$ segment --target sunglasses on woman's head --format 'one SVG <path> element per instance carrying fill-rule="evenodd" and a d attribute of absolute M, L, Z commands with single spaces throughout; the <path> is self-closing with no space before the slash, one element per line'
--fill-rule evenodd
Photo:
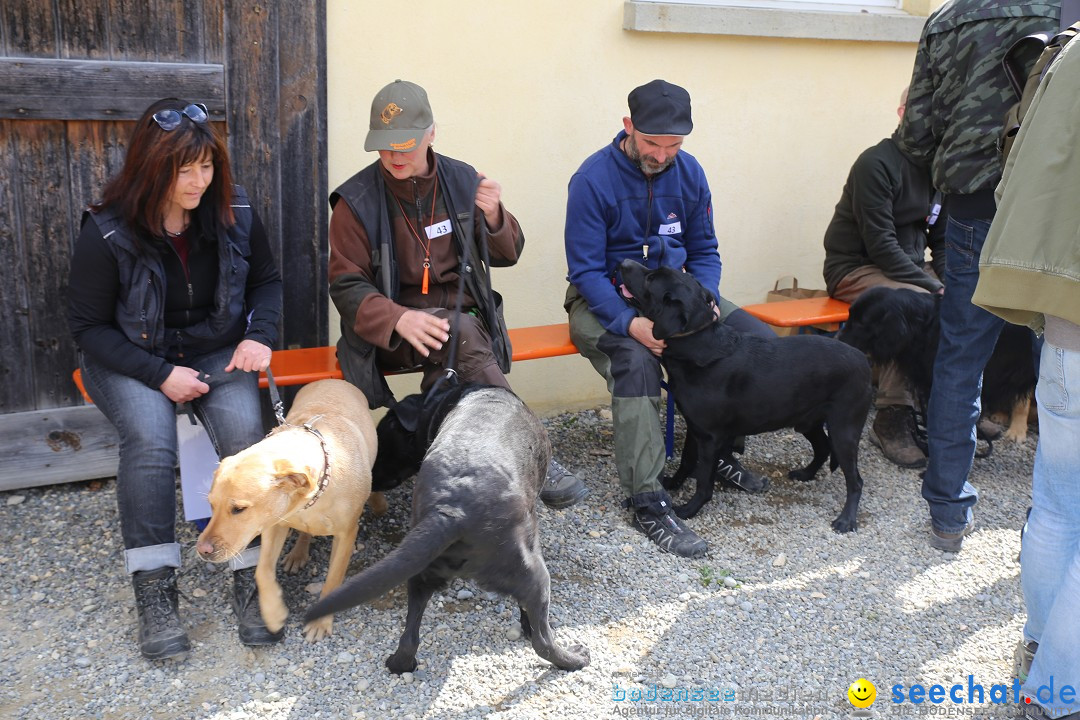
<path fill-rule="evenodd" d="M 162 110 L 155 113 L 152 117 L 162 130 L 167 131 L 171 131 L 177 128 L 181 124 L 183 116 L 186 116 L 192 121 L 196 123 L 205 123 L 208 119 L 208 112 L 206 106 L 201 103 L 194 103 L 188 105 L 181 111 L 173 109 Z"/>

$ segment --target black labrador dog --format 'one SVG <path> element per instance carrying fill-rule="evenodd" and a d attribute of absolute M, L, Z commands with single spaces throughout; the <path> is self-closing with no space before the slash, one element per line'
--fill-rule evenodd
<path fill-rule="evenodd" d="M 392 408 L 377 426 L 379 448 L 372 483 L 391 488 L 418 471 L 413 494 L 412 526 L 399 547 L 311 606 L 304 616 L 312 620 L 371 600 L 408 581 L 407 622 L 396 651 L 385 663 L 395 675 L 415 670 L 421 618 L 432 595 L 455 577 L 470 577 L 486 589 L 511 596 L 519 603 L 521 629 L 539 656 L 564 670 L 577 670 L 589 664 L 589 650 L 582 646 L 563 648 L 556 644 L 549 622 L 550 580 L 539 542 L 536 503 L 551 455 L 550 441 L 540 421 L 512 392 L 500 387 L 449 383 L 435 386 L 427 395 L 409 396 Z"/>
<path fill-rule="evenodd" d="M 875 364 L 894 362 L 908 380 L 921 406 L 925 408 L 932 388 L 933 370 L 940 334 L 940 296 L 906 289 L 874 287 L 859 296 L 849 309 L 849 319 L 837 335 L 838 339 L 866 353 Z M 1003 413 L 1010 417 L 1006 438 L 1021 442 L 1025 439 L 1030 400 L 1037 381 L 1037 370 L 1033 352 L 1033 338 L 1031 329 L 1006 323 L 984 371 L 981 402 L 984 413 Z"/>
<path fill-rule="evenodd" d="M 696 468 L 684 468 L 666 484 L 672 490 L 691 474 L 697 481 L 696 491 L 688 503 L 674 509 L 681 518 L 693 517 L 712 496 L 719 454 L 730 449 L 735 437 L 792 427 L 811 442 L 814 454 L 809 466 L 789 472 L 790 478 L 808 482 L 831 456 L 830 469 L 841 468 L 845 476 L 847 495 L 843 509 L 831 525 L 838 534 L 855 530 L 863 483 L 857 467 L 859 442 L 871 402 L 871 373 L 865 355 L 828 337 L 806 335 L 769 339 L 739 333 L 718 322 L 712 297 L 691 274 L 664 267 L 652 271 L 630 259 L 620 264 L 623 281 L 635 308 L 653 323 L 653 335 L 667 344 L 662 356 L 667 371 L 669 388 L 697 446 Z"/>

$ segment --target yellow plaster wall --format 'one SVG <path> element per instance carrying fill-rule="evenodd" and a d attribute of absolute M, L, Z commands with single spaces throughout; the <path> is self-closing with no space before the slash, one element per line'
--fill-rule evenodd
<path fill-rule="evenodd" d="M 504 203 L 519 218 L 526 236 L 525 254 L 517 267 L 495 270 L 495 285 L 505 296 L 509 326 L 562 322 L 566 267 L 562 241 L 567 181 L 584 158 L 611 140 L 627 112 L 626 95 L 635 86 L 660 76 L 689 89 L 696 127 L 683 146 L 700 160 L 711 182 L 723 270 L 720 293 L 739 304 L 760 302 L 778 276 L 795 275 L 804 286 L 822 287 L 822 237 L 854 157 L 895 129 L 897 96 L 910 77 L 914 43 L 879 43 L 630 32 L 622 29 L 622 0 L 547 0 L 543 2 L 422 0 L 329 0 L 328 9 L 329 182 L 332 189 L 378 156 L 362 151 L 371 99 L 380 87 L 397 78 L 414 81 L 427 89 L 437 123 L 436 150 L 468 162 L 503 185 Z M 581 357 L 519 363 L 509 377 L 515 389 L 540 413 L 592 406 L 608 401 L 602 380 Z M 395 392 L 412 392 L 415 378 L 395 379 Z M 336 315 L 330 337 L 338 337 Z"/>

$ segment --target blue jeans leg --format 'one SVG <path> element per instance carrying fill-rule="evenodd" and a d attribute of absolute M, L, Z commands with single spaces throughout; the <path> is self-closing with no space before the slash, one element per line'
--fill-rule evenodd
<path fill-rule="evenodd" d="M 977 500 L 977 491 L 968 481 L 976 445 L 976 423 L 979 416 L 982 373 L 1004 324 L 1003 320 L 972 304 L 971 300 L 979 277 L 978 259 L 991 223 L 982 219 L 960 219 L 950 216 L 947 221 L 945 291 L 940 308 L 941 329 L 927 414 L 929 458 L 921 493 L 928 503 L 932 525 L 941 532 L 960 532 L 970 518 L 970 509 Z"/>
<path fill-rule="evenodd" d="M 117 499 L 128 572 L 180 566 L 180 546 L 175 542 L 177 441 L 176 430 L 176 405 L 158 389 L 150 388 L 140 381 L 113 371 L 83 356 L 82 361 L 83 378 L 90 396 L 116 429 L 120 440 Z M 191 366 L 209 374 L 210 392 L 191 403 L 220 457 L 234 454 L 262 438 L 263 432 L 256 373 L 223 372 L 233 353 L 232 347 L 192 359 Z"/>
<path fill-rule="evenodd" d="M 96 405 L 114 426 L 119 437 L 119 460 L 116 494 L 128 572 L 180 566 L 180 547 L 175 541 L 177 444 L 175 406 L 161 391 L 149 387 L 139 380 L 113 371 L 84 356 L 82 360 L 82 373 L 86 389 Z"/>
<path fill-rule="evenodd" d="M 1045 342 L 1043 346 L 1036 394 L 1039 416 L 1039 441 L 1033 470 L 1032 509 L 1022 543 L 1021 560 L 1022 584 L 1028 617 L 1024 631 L 1025 639 L 1038 641 L 1039 646 L 1023 691 L 1044 707 L 1062 715 L 1080 711 L 1080 699 L 1062 702 L 1060 692 L 1063 686 L 1070 686 L 1080 694 L 1080 578 L 1080 454 L 1080 352 L 1063 350 Z M 1049 692 L 1051 681 L 1055 690 L 1052 698 Z"/>
<path fill-rule="evenodd" d="M 232 347 L 194 359 L 192 366 L 210 375 L 207 381 L 211 391 L 190 403 L 205 428 L 220 458 L 227 457 L 237 453 L 262 439 L 266 433 L 262 421 L 258 387 L 258 373 L 236 370 L 226 373 L 224 369 L 230 361 L 234 350 Z"/>

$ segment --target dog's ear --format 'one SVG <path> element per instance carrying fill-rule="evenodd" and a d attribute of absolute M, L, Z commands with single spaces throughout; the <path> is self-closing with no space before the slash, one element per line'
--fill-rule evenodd
<path fill-rule="evenodd" d="M 660 307 L 654 318 L 653 333 L 654 337 L 659 340 L 665 340 L 685 330 L 687 323 L 687 317 L 683 307 L 683 303 L 673 298 L 666 292 L 660 303 Z"/>
<path fill-rule="evenodd" d="M 311 479 L 306 473 L 298 471 L 296 466 L 292 461 L 285 459 L 276 459 L 273 464 L 273 480 L 274 484 L 288 492 L 305 489 L 311 484 Z"/>
<path fill-rule="evenodd" d="M 391 407 L 390 412 L 394 414 L 402 428 L 408 432 L 415 433 L 419 423 L 420 414 L 423 404 L 423 396 L 418 394 L 408 396 Z"/>

